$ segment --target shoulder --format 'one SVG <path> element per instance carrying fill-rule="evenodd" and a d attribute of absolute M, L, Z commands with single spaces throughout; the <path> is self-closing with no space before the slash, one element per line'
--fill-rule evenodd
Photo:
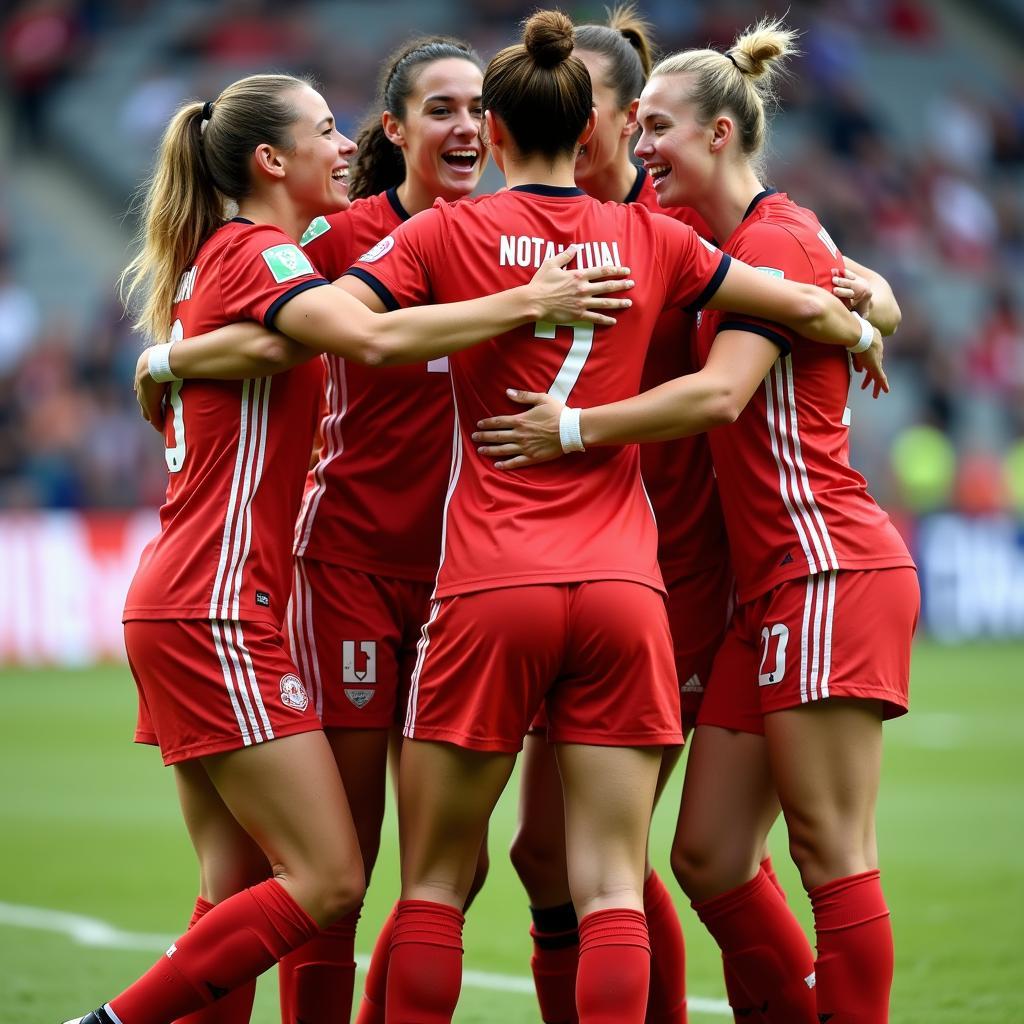
<path fill-rule="evenodd" d="M 767 273 L 775 272 L 776 276 L 793 277 L 804 274 L 813 266 L 808 256 L 806 242 L 796 222 L 789 218 L 761 217 L 744 226 L 729 246 L 730 254 L 758 269 Z"/>

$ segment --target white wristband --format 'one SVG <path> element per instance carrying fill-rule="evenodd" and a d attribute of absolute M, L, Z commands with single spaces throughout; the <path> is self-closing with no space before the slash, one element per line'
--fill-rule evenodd
<path fill-rule="evenodd" d="M 855 310 L 852 314 L 860 321 L 861 333 L 859 341 L 854 345 L 848 347 L 848 351 L 852 354 L 858 354 L 864 352 L 871 346 L 874 336 L 874 329 L 869 321 L 860 316 Z"/>
<path fill-rule="evenodd" d="M 148 364 L 148 370 L 152 379 L 157 382 L 171 382 L 181 380 L 171 369 L 169 361 L 170 352 L 176 341 L 154 345 L 149 349 Z"/>
<path fill-rule="evenodd" d="M 563 453 L 580 452 L 585 451 L 581 436 L 580 421 L 581 409 L 564 406 L 560 414 L 559 425 L 559 434 L 561 446 Z"/>

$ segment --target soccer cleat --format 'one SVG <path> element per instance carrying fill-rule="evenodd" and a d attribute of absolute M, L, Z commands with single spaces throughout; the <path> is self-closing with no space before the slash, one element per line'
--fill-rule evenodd
<path fill-rule="evenodd" d="M 64 1022 L 64 1024 L 115 1024 L 115 1021 L 103 1006 L 96 1010 L 92 1011 L 81 1017 Z"/>

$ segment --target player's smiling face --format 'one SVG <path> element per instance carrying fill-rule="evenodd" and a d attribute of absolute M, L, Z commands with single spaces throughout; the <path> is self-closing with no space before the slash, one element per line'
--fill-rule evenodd
<path fill-rule="evenodd" d="M 713 128 L 698 124 L 693 104 L 687 100 L 690 75 L 660 75 L 651 80 L 641 95 L 637 114 L 642 132 L 634 152 L 650 174 L 660 205 L 666 207 L 693 205 L 706 189 L 714 169 L 711 146 Z"/>
<path fill-rule="evenodd" d="M 355 144 L 336 130 L 334 118 L 324 98 L 311 87 L 296 91 L 293 101 L 298 117 L 292 128 L 294 150 L 283 155 L 286 162 L 288 192 L 292 198 L 313 217 L 346 209 L 349 205 L 348 194 L 349 163 L 356 149 Z"/>
<path fill-rule="evenodd" d="M 388 112 L 384 116 L 384 126 L 389 138 L 402 149 L 407 173 L 429 195 L 454 200 L 467 195 L 477 186 L 487 154 L 480 138 L 482 74 L 472 61 L 453 57 L 438 60 L 424 66 L 407 101 L 405 117 L 400 121 Z"/>
<path fill-rule="evenodd" d="M 621 140 L 631 134 L 626 128 L 630 121 L 630 107 L 623 109 L 619 104 L 615 90 L 608 83 L 608 59 L 602 55 L 580 49 L 573 52 L 586 66 L 592 80 L 593 102 L 598 112 L 596 129 L 581 149 L 575 165 L 575 175 L 577 183 L 586 190 L 595 185 L 601 176 L 617 168 Z"/>

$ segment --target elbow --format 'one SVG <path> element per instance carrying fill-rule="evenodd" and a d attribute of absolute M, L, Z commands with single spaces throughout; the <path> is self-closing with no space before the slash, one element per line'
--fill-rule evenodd
<path fill-rule="evenodd" d="M 828 300 L 830 296 L 822 290 L 813 286 L 809 286 L 802 296 L 797 316 L 799 323 L 806 329 L 820 329 L 826 322 L 829 310 Z"/>
<path fill-rule="evenodd" d="M 713 396 L 707 407 L 707 413 L 708 429 L 732 424 L 736 422 L 743 410 L 745 403 L 737 393 L 729 388 L 724 388 Z"/>
<path fill-rule="evenodd" d="M 273 333 L 265 336 L 260 343 L 259 350 L 256 354 L 257 358 L 268 367 L 277 370 L 286 370 L 295 364 L 295 342 L 281 334 Z"/>

